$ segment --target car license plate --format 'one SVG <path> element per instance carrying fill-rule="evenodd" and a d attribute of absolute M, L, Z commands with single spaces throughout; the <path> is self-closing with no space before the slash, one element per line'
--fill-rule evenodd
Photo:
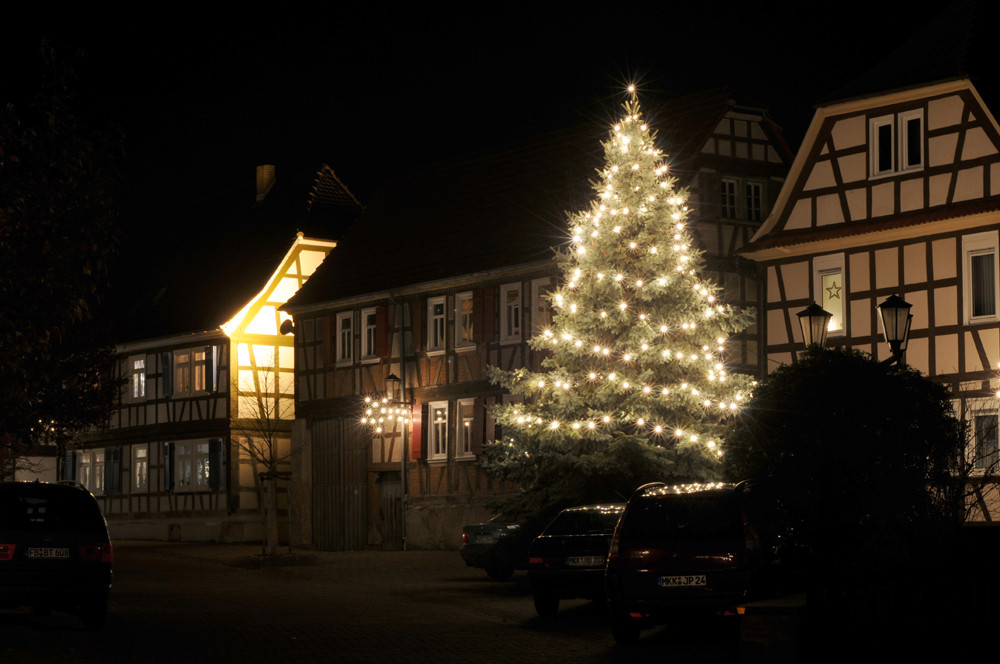
<path fill-rule="evenodd" d="M 601 556 L 574 556 L 566 558 L 566 565 L 571 566 L 594 566 L 603 565 L 606 561 L 605 557 Z"/>
<path fill-rule="evenodd" d="M 706 575 L 680 575 L 678 576 L 661 576 L 658 583 L 662 587 L 697 587 L 706 585 Z"/>
<path fill-rule="evenodd" d="M 475 544 L 491 544 L 495 542 L 495 538 L 490 535 L 478 535 L 474 537 Z"/>
<path fill-rule="evenodd" d="M 65 559 L 69 558 L 69 548 L 49 547 L 29 547 L 27 550 L 27 558 L 34 558 L 59 559 Z"/>

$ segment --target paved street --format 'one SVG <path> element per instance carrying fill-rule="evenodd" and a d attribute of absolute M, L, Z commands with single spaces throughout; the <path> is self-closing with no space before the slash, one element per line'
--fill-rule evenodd
<path fill-rule="evenodd" d="M 121 542 L 116 549 L 116 575 L 108 624 L 103 632 L 87 633 L 76 617 L 59 614 L 37 617 L 28 612 L 0 612 L 0 661 L 9 662 L 433 662 L 630 662 L 674 661 L 735 662 L 737 648 L 723 644 L 712 634 L 685 634 L 673 639 L 666 630 L 647 631 L 637 647 L 615 646 L 598 607 L 583 601 L 566 602 L 557 617 L 543 620 L 535 615 L 525 574 L 519 571 L 510 582 L 490 582 L 482 571 L 465 567 L 457 552 L 396 552 L 298 553 L 281 566 L 260 566 L 257 546 Z"/>

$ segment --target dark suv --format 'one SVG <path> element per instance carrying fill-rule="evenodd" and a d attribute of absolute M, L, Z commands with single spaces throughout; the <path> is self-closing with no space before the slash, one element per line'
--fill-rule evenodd
<path fill-rule="evenodd" d="M 40 613 L 56 610 L 78 613 L 87 629 L 99 629 L 104 625 L 112 576 L 113 551 L 105 519 L 96 500 L 86 489 L 75 483 L 50 484 L 37 482 L 0 482 L 0 607 L 11 608 L 27 605 Z"/>
<path fill-rule="evenodd" d="M 618 643 L 636 642 L 643 627 L 702 614 L 735 614 L 737 605 L 746 601 L 769 567 L 773 530 L 748 485 L 710 484 L 667 485 L 656 483 L 642 486 L 634 492 L 616 529 L 610 549 L 605 578 L 613 634 Z"/>

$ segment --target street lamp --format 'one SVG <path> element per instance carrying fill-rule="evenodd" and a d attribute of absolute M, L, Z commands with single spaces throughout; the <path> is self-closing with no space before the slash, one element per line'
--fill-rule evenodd
<path fill-rule="evenodd" d="M 882 325 L 884 339 L 890 346 L 892 357 L 886 360 L 885 364 L 902 363 L 902 359 L 907 347 L 911 324 L 913 315 L 909 313 L 912 306 L 896 294 L 893 294 L 878 306 L 879 314 Z"/>
<path fill-rule="evenodd" d="M 829 323 L 832 318 L 832 314 L 826 311 L 813 301 L 808 307 L 797 313 L 803 336 L 804 343 L 807 347 L 814 344 L 823 347 L 825 344 L 828 331 Z"/>

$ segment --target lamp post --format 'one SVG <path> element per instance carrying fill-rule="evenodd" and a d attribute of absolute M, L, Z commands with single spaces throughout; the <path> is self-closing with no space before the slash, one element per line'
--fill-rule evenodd
<path fill-rule="evenodd" d="M 832 314 L 826 311 L 814 302 L 797 314 L 806 347 L 814 344 L 823 347 L 826 341 L 830 321 L 832 318 Z"/>
<path fill-rule="evenodd" d="M 879 316 L 882 326 L 885 341 L 889 344 L 892 356 L 882 363 L 888 366 L 894 363 L 902 364 L 907 345 L 913 316 L 909 313 L 912 306 L 896 294 L 893 294 L 878 306 Z"/>
<path fill-rule="evenodd" d="M 401 495 L 401 506 L 402 520 L 401 525 L 402 549 L 406 551 L 406 536 L 405 509 L 407 490 L 407 469 L 406 465 L 408 448 L 407 433 L 409 427 L 410 417 L 409 409 L 411 404 L 403 399 L 402 380 L 392 372 L 385 379 L 385 387 L 389 405 L 394 408 L 407 409 L 402 418 L 397 420 L 402 422 L 401 446 L 400 451 Z M 399 391 L 397 399 L 397 388 Z"/>

